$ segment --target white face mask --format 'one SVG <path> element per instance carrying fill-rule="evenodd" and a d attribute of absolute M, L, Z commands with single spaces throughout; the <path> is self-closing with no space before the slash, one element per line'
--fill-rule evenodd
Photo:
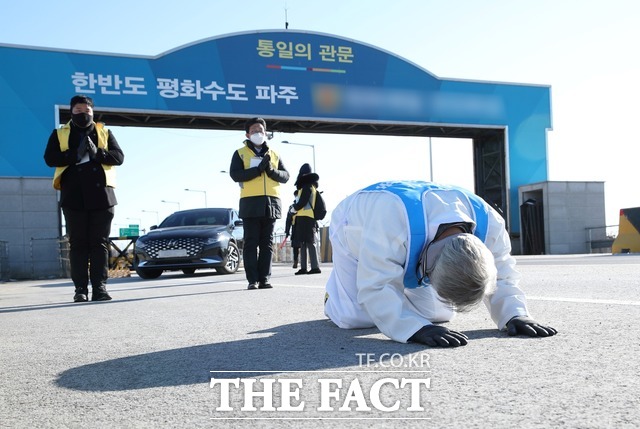
<path fill-rule="evenodd" d="M 265 141 L 265 135 L 261 133 L 255 133 L 250 136 L 250 138 L 251 142 L 255 145 L 257 146 L 261 146 Z"/>

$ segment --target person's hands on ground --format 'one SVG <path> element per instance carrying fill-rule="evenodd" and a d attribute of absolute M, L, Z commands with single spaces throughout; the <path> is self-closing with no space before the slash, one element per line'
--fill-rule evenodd
<path fill-rule="evenodd" d="M 512 336 L 520 334 L 535 337 L 545 337 L 557 334 L 557 330 L 551 327 L 541 325 L 531 318 L 523 316 L 515 316 L 506 323 L 507 331 L 508 335 Z"/>
<path fill-rule="evenodd" d="M 434 325 L 428 325 L 423 327 L 408 339 L 411 342 L 416 342 L 428 345 L 434 347 L 457 347 L 466 345 L 468 341 L 468 337 L 460 332 L 454 331 L 442 326 Z"/>

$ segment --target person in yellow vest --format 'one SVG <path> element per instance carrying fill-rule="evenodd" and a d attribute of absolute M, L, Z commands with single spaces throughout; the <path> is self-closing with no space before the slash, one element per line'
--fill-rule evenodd
<path fill-rule="evenodd" d="M 239 216 L 243 219 L 244 236 L 243 255 L 244 267 L 249 289 L 272 289 L 270 282 L 275 221 L 282 217 L 282 207 L 280 197 L 280 184 L 289 181 L 289 174 L 277 152 L 267 146 L 266 123 L 263 118 L 251 118 L 245 122 L 246 139 L 242 147 L 233 153 L 229 171 L 231 179 L 240 184 Z"/>
<path fill-rule="evenodd" d="M 66 224 L 66 232 L 69 239 L 71 277 L 75 287 L 74 302 L 88 302 L 88 284 L 92 286 L 91 301 L 106 301 L 112 299 L 106 288 L 109 264 L 109 238 L 114 211 L 114 206 L 118 203 L 114 192 L 115 182 L 115 166 L 123 164 L 124 154 L 112 133 L 101 123 L 93 122 L 93 99 L 84 95 L 75 95 L 70 102 L 72 119 L 60 128 L 53 131 L 49 138 L 44 155 L 44 160 L 48 166 L 55 167 L 53 187 L 60 192 L 60 206 L 63 212 Z"/>
<path fill-rule="evenodd" d="M 312 172 L 310 165 L 306 163 L 301 166 L 295 185 L 297 190 L 297 201 L 290 210 L 295 213 L 296 232 L 298 241 L 300 242 L 301 252 L 300 258 L 301 268 L 294 275 L 311 274 L 317 274 L 321 273 L 315 243 L 315 237 L 317 229 L 317 225 L 314 214 L 314 210 L 317 192 L 319 177 L 316 173 Z M 307 270 L 307 252 L 309 256 L 310 270 Z"/>

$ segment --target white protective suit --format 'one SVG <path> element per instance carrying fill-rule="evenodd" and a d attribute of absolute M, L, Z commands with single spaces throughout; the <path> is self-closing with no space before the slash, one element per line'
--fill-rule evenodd
<path fill-rule="evenodd" d="M 408 212 L 400 197 L 385 191 L 374 192 L 361 190 L 343 200 L 333 211 L 331 219 L 330 236 L 333 252 L 333 269 L 326 286 L 327 297 L 324 313 L 339 327 L 349 329 L 377 326 L 387 337 L 399 342 L 405 342 L 424 325 L 452 320 L 455 311 L 438 300 L 432 287 L 406 288 L 403 283 L 408 252 L 409 230 Z M 515 259 L 510 255 L 511 247 L 503 218 L 483 201 L 488 210 L 488 218 L 485 244 L 494 256 L 497 269 L 497 286 L 495 292 L 486 297 L 484 301 L 499 329 L 505 329 L 506 324 L 513 316 L 528 316 L 525 295 L 518 286 L 520 275 L 515 268 Z M 468 197 L 458 189 L 445 188 L 428 190 L 421 195 L 427 237 L 422 246 L 432 241 L 440 224 L 463 221 L 475 224 L 475 214 Z"/>

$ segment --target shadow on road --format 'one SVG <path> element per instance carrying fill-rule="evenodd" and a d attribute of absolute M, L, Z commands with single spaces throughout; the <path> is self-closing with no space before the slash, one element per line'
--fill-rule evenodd
<path fill-rule="evenodd" d="M 212 375 L 221 378 L 240 378 L 264 376 L 266 370 L 275 373 L 334 369 L 359 365 L 357 353 L 371 353 L 377 356 L 397 354 L 406 355 L 427 349 L 421 344 L 403 344 L 380 338 L 366 338 L 372 335 L 380 336 L 378 329 L 342 330 L 328 320 L 324 319 L 289 324 L 251 333 L 260 336 L 254 339 L 247 339 L 182 348 L 138 355 L 85 365 L 67 370 L 60 375 L 56 382 L 61 387 L 84 391 L 115 391 L 208 383 Z M 248 371 L 241 374 L 234 371 Z"/>
<path fill-rule="evenodd" d="M 244 290 L 236 289 L 233 290 L 226 289 L 201 292 L 188 292 L 173 294 L 169 294 L 157 296 L 148 296 L 136 298 L 123 299 L 117 298 L 112 301 L 85 302 L 75 303 L 70 301 L 53 303 L 39 304 L 32 304 L 8 307 L 0 307 L 0 314 L 7 313 L 12 313 L 29 311 L 48 310 L 62 308 L 66 308 L 71 310 L 76 309 L 80 309 L 87 306 L 94 305 L 117 305 L 141 301 L 171 299 L 182 297 L 189 297 L 201 295 L 208 295 L 226 293 L 233 293 L 244 292 Z M 182 283 L 178 284 L 169 284 L 165 286 L 156 286 L 152 289 L 183 287 L 189 287 L 188 283 Z M 128 290 L 138 290 L 147 288 L 132 288 Z M 119 291 L 125 290 L 121 288 Z"/>

